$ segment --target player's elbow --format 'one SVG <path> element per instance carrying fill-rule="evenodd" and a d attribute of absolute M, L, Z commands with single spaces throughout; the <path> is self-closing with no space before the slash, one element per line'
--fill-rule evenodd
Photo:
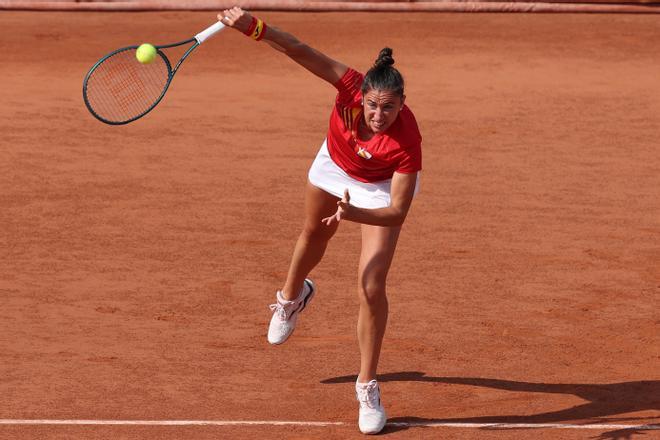
<path fill-rule="evenodd" d="M 392 212 L 390 217 L 389 226 L 401 226 L 404 224 L 407 214 L 407 210 L 398 209 L 394 208 Z"/>
<path fill-rule="evenodd" d="M 405 215 L 401 215 L 396 217 L 394 222 L 394 226 L 401 226 L 404 224 L 406 217 Z"/>
<path fill-rule="evenodd" d="M 285 53 L 290 57 L 296 60 L 301 58 L 305 56 L 309 50 L 309 47 L 305 44 L 297 40 L 291 42 L 287 45 Z"/>

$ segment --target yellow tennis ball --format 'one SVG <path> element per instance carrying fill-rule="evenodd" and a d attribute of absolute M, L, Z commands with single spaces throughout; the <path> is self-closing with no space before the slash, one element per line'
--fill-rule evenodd
<path fill-rule="evenodd" d="M 136 51 L 136 57 L 139 62 L 143 64 L 148 64 L 154 61 L 157 54 L 157 49 L 151 44 L 146 43 L 139 46 Z"/>

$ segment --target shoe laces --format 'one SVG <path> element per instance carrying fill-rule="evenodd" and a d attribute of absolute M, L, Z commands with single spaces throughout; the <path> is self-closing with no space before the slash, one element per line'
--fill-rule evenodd
<path fill-rule="evenodd" d="M 378 385 L 376 380 L 371 380 L 368 384 L 364 385 L 358 385 L 356 388 L 357 400 L 360 402 L 361 406 L 365 406 L 369 408 L 378 408 L 380 405 L 380 395 Z"/>
<path fill-rule="evenodd" d="M 287 319 L 287 312 L 285 306 L 277 302 L 277 303 L 269 305 L 270 310 L 274 312 L 277 315 L 279 320 L 286 321 Z"/>
<path fill-rule="evenodd" d="M 301 290 L 299 297 L 293 300 L 289 301 L 281 299 L 281 290 L 276 293 L 277 303 L 269 305 L 270 310 L 274 312 L 278 317 L 281 321 L 285 321 L 289 319 L 291 311 L 294 310 L 295 306 L 299 304 L 304 292 L 305 286 L 303 286 L 303 290 Z"/>
<path fill-rule="evenodd" d="M 296 303 L 296 301 L 288 301 L 285 303 L 281 303 L 278 298 L 278 301 L 274 304 L 269 305 L 270 310 L 277 314 L 278 318 L 282 321 L 288 320 L 290 312 L 295 308 L 293 307 Z"/>

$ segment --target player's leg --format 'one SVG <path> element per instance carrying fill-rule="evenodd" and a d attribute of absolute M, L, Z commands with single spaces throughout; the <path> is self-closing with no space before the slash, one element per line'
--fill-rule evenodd
<path fill-rule="evenodd" d="M 360 304 L 357 329 L 361 358 L 361 365 L 356 387 L 357 398 L 360 403 L 359 420 L 359 427 L 362 432 L 368 434 L 375 434 L 382 430 L 386 422 L 386 414 L 380 398 L 380 389 L 376 379 L 376 372 L 388 315 L 388 301 L 386 295 L 386 279 L 393 258 L 401 227 L 386 227 L 362 225 L 362 249 L 360 258 L 358 278 L 358 289 Z"/>
<path fill-rule="evenodd" d="M 292 333 L 296 325 L 298 314 L 302 312 L 315 293 L 315 287 L 312 281 L 305 278 L 320 261 L 327 247 L 328 242 L 337 230 L 337 223 L 329 226 L 321 222 L 322 219 L 331 215 L 336 211 L 336 204 L 339 199 L 308 183 L 306 191 L 305 204 L 305 224 L 295 246 L 284 288 L 276 293 L 276 303 L 270 306 L 273 311 L 268 332 L 268 342 L 276 345 L 284 343 Z"/>
<path fill-rule="evenodd" d="M 386 326 L 388 314 L 388 301 L 386 295 L 386 279 L 393 258 L 401 227 L 386 227 L 366 225 L 362 225 L 362 247 L 359 265 L 358 282 L 358 290 L 360 305 L 357 331 L 361 354 L 361 364 L 359 382 L 366 382 L 376 378 L 376 373 L 381 346 Z"/>
<path fill-rule="evenodd" d="M 289 301 L 299 296 L 305 278 L 321 260 L 325 252 L 328 243 L 337 230 L 338 223 L 328 226 L 320 221 L 336 212 L 338 198 L 314 186 L 308 182 L 306 187 L 305 206 L 305 223 L 302 231 L 296 243 L 292 257 L 286 281 L 282 290 L 282 296 Z"/>

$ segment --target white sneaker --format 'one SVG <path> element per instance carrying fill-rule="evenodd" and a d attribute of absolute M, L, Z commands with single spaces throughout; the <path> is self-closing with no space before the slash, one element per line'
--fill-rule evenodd
<path fill-rule="evenodd" d="M 381 403 L 379 386 L 376 380 L 372 380 L 366 384 L 356 382 L 356 395 L 360 405 L 359 414 L 359 429 L 364 434 L 378 434 L 385 426 L 387 417 L 384 409 Z"/>
<path fill-rule="evenodd" d="M 271 310 L 274 312 L 270 322 L 268 333 L 268 342 L 272 344 L 277 345 L 284 343 L 292 333 L 296 324 L 298 314 L 303 310 L 313 297 L 315 292 L 315 287 L 313 282 L 305 278 L 300 295 L 295 300 L 289 301 L 284 299 L 280 291 L 276 293 L 277 303 L 270 305 Z"/>

